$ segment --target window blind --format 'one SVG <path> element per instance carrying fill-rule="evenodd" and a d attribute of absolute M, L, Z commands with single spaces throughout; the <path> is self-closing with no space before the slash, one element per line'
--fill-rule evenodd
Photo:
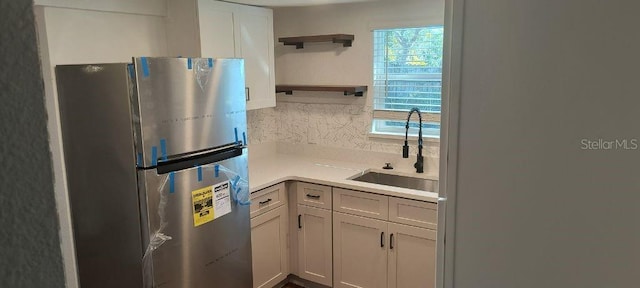
<path fill-rule="evenodd" d="M 440 113 L 441 109 L 443 40 L 443 26 L 431 26 L 430 27 L 408 28 L 374 30 L 373 69 L 374 107 L 374 117 L 384 111 L 400 111 L 405 112 L 413 107 L 417 107 L 424 113 Z"/>

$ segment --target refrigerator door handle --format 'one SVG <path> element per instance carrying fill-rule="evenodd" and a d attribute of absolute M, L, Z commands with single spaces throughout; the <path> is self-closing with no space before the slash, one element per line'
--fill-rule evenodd
<path fill-rule="evenodd" d="M 160 159 L 157 164 L 157 174 L 163 174 L 208 164 L 222 161 L 242 155 L 245 147 L 239 143 L 234 143 L 212 149 L 201 151 L 195 153 L 173 156 L 166 160 Z"/>

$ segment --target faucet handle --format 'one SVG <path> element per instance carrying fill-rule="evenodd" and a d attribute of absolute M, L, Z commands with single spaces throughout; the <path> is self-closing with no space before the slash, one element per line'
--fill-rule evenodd
<path fill-rule="evenodd" d="M 407 143 L 405 141 L 405 145 L 403 147 L 403 158 L 409 158 L 409 147 Z"/>
<path fill-rule="evenodd" d="M 381 168 L 383 169 L 390 170 L 394 168 L 392 167 L 391 164 L 392 163 L 386 162 L 384 167 Z"/>

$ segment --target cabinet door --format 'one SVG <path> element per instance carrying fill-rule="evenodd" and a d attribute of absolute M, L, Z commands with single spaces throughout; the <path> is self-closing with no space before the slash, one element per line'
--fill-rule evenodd
<path fill-rule="evenodd" d="M 284 205 L 251 219 L 251 229 L 253 281 L 253 288 L 266 287 L 270 288 L 282 281 L 288 276 L 289 272 L 288 266 L 287 237 L 287 206 Z"/>
<path fill-rule="evenodd" d="M 389 288 L 431 288 L 435 286 L 436 232 L 435 230 L 421 228 L 398 224 L 393 223 L 389 223 L 389 263 L 388 267 L 389 283 Z"/>
<path fill-rule="evenodd" d="M 245 64 L 247 107 L 248 110 L 275 106 L 275 88 L 273 26 L 273 14 L 272 10 L 263 8 L 244 6 L 235 15 L 238 21 L 239 35 L 236 39 L 236 44 L 240 49 L 238 57 L 245 58 Z"/>
<path fill-rule="evenodd" d="M 232 58 L 236 57 L 235 37 L 237 33 L 234 21 L 234 13 L 232 8 L 226 3 L 222 3 L 218 1 L 208 0 L 198 0 L 198 15 L 201 53 L 201 57 L 210 58 Z M 187 57 L 195 55 L 182 55 Z"/>
<path fill-rule="evenodd" d="M 331 286 L 332 282 L 332 246 L 331 211 L 329 210 L 311 207 L 303 205 L 298 205 L 298 223 L 294 223 L 298 226 L 298 277 L 321 284 Z"/>
<path fill-rule="evenodd" d="M 334 264 L 334 277 L 335 275 L 334 287 L 362 287 L 366 288 L 381 287 L 387 287 L 387 251 L 388 245 L 387 222 L 363 217 L 334 212 L 333 218 Z"/>

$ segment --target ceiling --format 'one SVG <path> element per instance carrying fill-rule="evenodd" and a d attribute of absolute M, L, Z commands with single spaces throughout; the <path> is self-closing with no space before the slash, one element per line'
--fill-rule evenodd
<path fill-rule="evenodd" d="M 256 6 L 275 7 L 300 6 L 311 6 L 315 5 L 336 4 L 343 3 L 366 2 L 370 2 L 381 1 L 379 0 L 224 0 L 227 2 L 232 2 L 242 4 L 252 5 Z"/>

